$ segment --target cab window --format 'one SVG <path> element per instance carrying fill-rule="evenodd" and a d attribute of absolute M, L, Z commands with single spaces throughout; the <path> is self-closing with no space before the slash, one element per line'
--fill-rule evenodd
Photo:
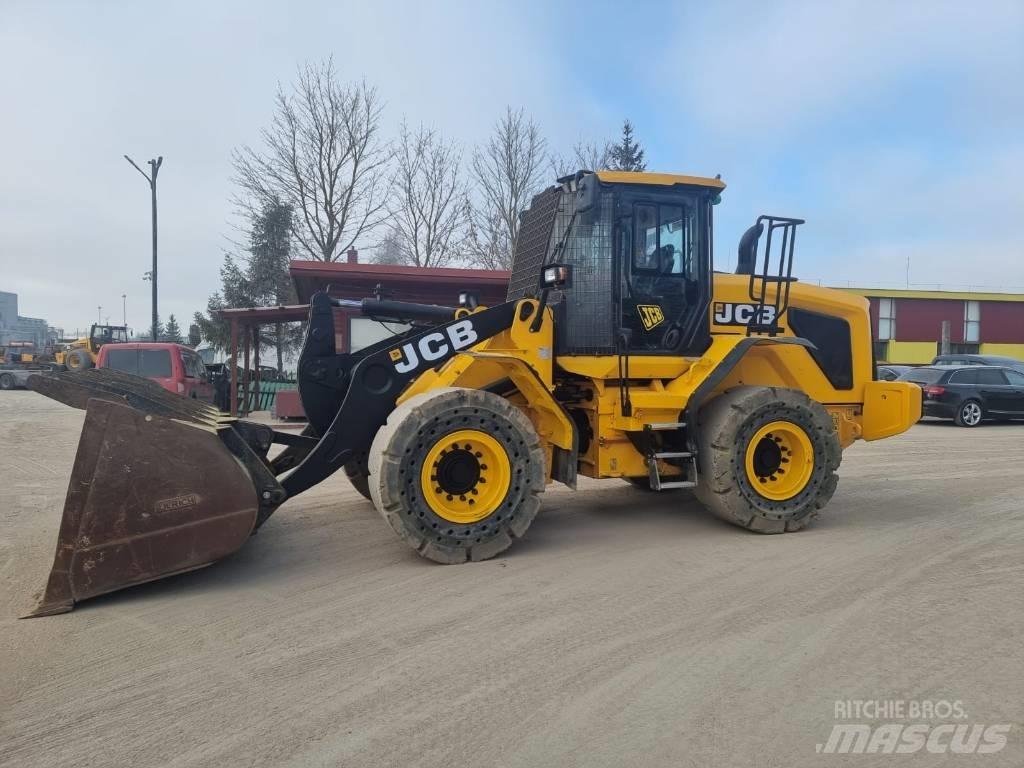
<path fill-rule="evenodd" d="M 646 204 L 636 204 L 635 209 L 635 235 L 633 251 L 633 267 L 636 271 L 683 277 L 694 279 L 694 265 L 691 245 L 693 217 L 687 214 L 687 210 L 681 206 Z"/>

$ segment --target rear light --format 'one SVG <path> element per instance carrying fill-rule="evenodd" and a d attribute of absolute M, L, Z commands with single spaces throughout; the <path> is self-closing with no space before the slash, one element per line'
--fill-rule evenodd
<path fill-rule="evenodd" d="M 177 381 L 177 392 L 180 394 L 184 394 L 185 390 L 185 388 L 184 383 L 179 381 L 178 383 Z"/>
<path fill-rule="evenodd" d="M 933 385 L 927 385 L 922 387 L 923 392 L 928 395 L 933 396 L 939 396 L 945 393 L 945 388 L 941 386 Z"/>

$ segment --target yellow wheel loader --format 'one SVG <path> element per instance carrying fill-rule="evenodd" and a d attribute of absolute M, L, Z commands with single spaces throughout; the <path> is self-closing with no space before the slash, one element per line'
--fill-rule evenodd
<path fill-rule="evenodd" d="M 921 392 L 913 383 L 875 381 L 868 303 L 850 294 L 799 283 L 791 276 L 798 219 L 763 216 L 741 237 L 737 274 L 712 272 L 712 213 L 725 184 L 716 179 L 650 173 L 578 172 L 539 194 L 522 215 L 507 303 L 492 307 L 423 305 L 379 299 L 341 300 L 321 292 L 312 298 L 297 384 L 310 423 L 301 435 L 280 432 L 169 394 L 150 382 L 107 370 L 33 377 L 30 387 L 87 413 L 70 484 L 53 569 L 35 616 L 66 611 L 82 599 L 212 563 L 236 550 L 281 504 L 342 469 L 404 542 L 425 558 L 444 564 L 493 558 L 527 533 L 548 482 L 574 487 L 578 476 L 622 479 L 651 492 L 690 488 L 710 511 L 729 523 L 760 533 L 797 532 L 816 517 L 835 492 L 842 450 L 858 439 L 874 440 L 899 434 L 920 418 Z M 334 310 L 336 306 L 357 307 L 366 317 L 412 324 L 408 331 L 352 354 L 335 349 Z"/>
<path fill-rule="evenodd" d="M 105 344 L 128 342 L 128 327 L 92 324 L 89 336 L 76 339 L 65 345 L 64 349 L 56 352 L 54 356 L 57 363 L 72 371 L 81 371 L 93 368 L 96 363 L 100 348 Z"/>

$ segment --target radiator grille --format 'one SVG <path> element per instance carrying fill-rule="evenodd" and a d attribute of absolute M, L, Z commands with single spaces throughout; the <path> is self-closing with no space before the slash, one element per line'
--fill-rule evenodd
<path fill-rule="evenodd" d="M 553 226 L 563 194 L 561 188 L 556 186 L 548 189 L 534 197 L 529 208 L 521 215 L 520 228 L 513 257 L 512 272 L 506 300 L 516 300 L 536 294 L 540 270 L 548 252 Z M 572 195 L 563 195 L 571 199 Z"/>

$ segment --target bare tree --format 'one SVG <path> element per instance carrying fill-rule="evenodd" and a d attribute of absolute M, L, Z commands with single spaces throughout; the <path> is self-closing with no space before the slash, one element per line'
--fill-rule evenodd
<path fill-rule="evenodd" d="M 596 143 L 579 141 L 573 146 L 571 155 L 566 156 L 552 155 L 551 160 L 552 169 L 558 178 L 583 170 L 595 171 L 608 169 L 611 163 L 610 152 L 610 145 L 606 143 L 602 145 Z"/>
<path fill-rule="evenodd" d="M 262 148 L 244 147 L 234 153 L 235 180 L 243 192 L 238 202 L 245 211 L 257 210 L 276 198 L 294 210 L 292 233 L 297 244 L 315 260 L 334 261 L 382 221 L 387 193 L 387 168 L 391 151 L 380 135 L 381 106 L 376 90 L 365 83 L 340 84 L 331 58 L 319 64 L 308 64 L 301 68 L 290 92 L 279 86 L 272 125 L 261 132 Z"/>
<path fill-rule="evenodd" d="M 529 203 L 542 184 L 546 154 L 546 144 L 537 125 L 520 110 L 514 111 L 509 107 L 496 125 L 492 136 L 486 144 L 475 151 L 471 163 L 471 174 L 475 187 L 475 200 L 471 206 L 472 224 L 468 241 L 472 259 L 480 266 L 491 269 L 510 269 L 519 227 L 519 214 Z"/>
<path fill-rule="evenodd" d="M 403 121 L 396 147 L 396 169 L 389 211 L 391 216 L 390 234 L 397 240 L 404 262 L 419 267 L 442 267 L 458 258 L 465 232 L 464 186 L 461 177 L 461 152 L 434 131 L 421 126 L 413 132 Z"/>

